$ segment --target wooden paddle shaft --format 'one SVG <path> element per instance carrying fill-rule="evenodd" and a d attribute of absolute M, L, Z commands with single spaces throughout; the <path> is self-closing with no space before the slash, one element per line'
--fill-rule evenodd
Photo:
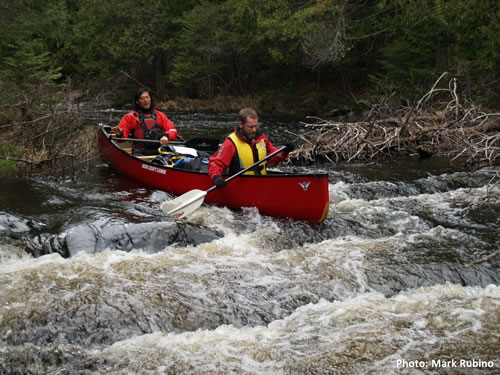
<path fill-rule="evenodd" d="M 198 150 L 206 151 L 210 152 L 211 151 L 215 152 L 219 148 L 220 144 L 218 139 L 212 138 L 196 137 L 183 142 L 173 141 L 169 141 L 168 145 L 169 144 L 176 145 L 182 145 L 186 147 L 194 148 Z M 110 140 L 123 141 L 128 141 L 136 143 L 147 143 L 160 144 L 159 140 L 140 139 L 132 138 L 122 138 L 114 137 L 110 135 L 109 138 Z"/>
<path fill-rule="evenodd" d="M 110 139 L 116 141 L 128 141 L 138 143 L 149 143 L 160 144 L 160 140 L 141 139 L 129 138 L 122 138 L 114 137 L 110 136 Z M 185 143 L 183 142 L 172 141 L 168 143 L 171 144 L 169 143 L 175 144 L 181 144 Z"/>

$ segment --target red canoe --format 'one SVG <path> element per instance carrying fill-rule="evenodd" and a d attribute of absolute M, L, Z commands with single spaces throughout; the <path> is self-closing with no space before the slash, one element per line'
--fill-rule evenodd
<path fill-rule="evenodd" d="M 300 174 L 292 174 L 271 171 L 264 176 L 243 175 L 232 180 L 224 188 L 211 191 L 205 198 L 205 203 L 228 207 L 237 211 L 243 207 L 256 207 L 262 215 L 284 217 L 315 222 L 322 222 L 328 214 L 329 205 L 328 178 L 328 173 Z M 213 183 L 206 173 L 168 167 L 153 163 L 148 159 L 143 159 L 132 156 L 124 146 L 131 146 L 126 142 L 119 142 L 108 136 L 109 127 L 103 126 L 99 129 L 98 140 L 98 150 L 102 158 L 107 161 L 114 170 L 123 175 L 145 184 L 153 188 L 165 191 L 174 195 L 180 195 L 194 189 L 206 190 L 212 187 Z"/>

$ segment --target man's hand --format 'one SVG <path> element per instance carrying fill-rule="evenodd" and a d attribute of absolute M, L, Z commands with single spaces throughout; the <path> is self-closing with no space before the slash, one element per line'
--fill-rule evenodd
<path fill-rule="evenodd" d="M 296 149 L 295 144 L 291 143 L 284 145 L 286 146 L 284 150 L 283 151 L 288 154 L 289 153 L 290 153 Z"/>
<path fill-rule="evenodd" d="M 217 188 L 221 188 L 227 185 L 226 181 L 219 175 L 215 175 L 213 178 L 213 181 L 215 185 Z"/>

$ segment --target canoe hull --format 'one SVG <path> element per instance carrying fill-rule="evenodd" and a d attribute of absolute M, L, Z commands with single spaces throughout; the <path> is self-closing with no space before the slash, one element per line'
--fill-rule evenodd
<path fill-rule="evenodd" d="M 230 181 L 224 189 L 216 189 L 205 196 L 205 203 L 228 207 L 233 210 L 239 210 L 244 207 L 256 207 L 262 215 L 284 217 L 315 222 L 320 222 L 327 216 L 329 205 L 328 182 L 328 174 L 324 173 L 317 174 L 271 174 L 264 176 L 255 176 L 243 175 Z M 98 148 L 100 156 L 109 163 L 111 167 L 119 173 L 151 187 L 168 192 L 174 195 L 180 195 L 194 189 L 207 190 L 214 185 L 207 174 L 198 172 L 161 166 L 132 156 L 121 148 L 117 142 L 109 139 L 105 131 L 102 127 L 98 136 Z"/>

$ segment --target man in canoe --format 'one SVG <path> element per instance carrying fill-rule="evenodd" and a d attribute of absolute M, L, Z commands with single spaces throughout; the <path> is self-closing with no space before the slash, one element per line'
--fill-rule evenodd
<path fill-rule="evenodd" d="M 150 90 L 146 88 L 139 88 L 134 99 L 134 110 L 124 115 L 118 125 L 111 130 L 111 134 L 115 136 L 128 138 L 130 136 L 137 139 L 159 140 L 159 144 L 153 145 L 146 143 L 134 143 L 132 147 L 132 153 L 135 155 L 154 155 L 158 153 L 158 148 L 161 145 L 166 145 L 177 138 L 177 130 L 173 122 L 163 113 L 155 109 L 155 104 L 153 96 Z"/>
<path fill-rule="evenodd" d="M 222 176 L 223 172 L 232 175 L 262 159 L 267 155 L 277 150 L 267 138 L 265 134 L 259 129 L 258 122 L 258 116 L 255 110 L 248 108 L 244 108 L 239 112 L 238 123 L 233 133 L 229 135 L 220 147 L 209 160 L 208 171 L 210 177 L 214 183 L 218 188 L 225 186 L 226 182 Z M 296 148 L 293 144 L 288 144 L 284 150 L 268 160 L 270 165 L 275 165 L 287 158 L 288 154 Z M 266 175 L 266 162 L 264 162 L 244 174 L 261 175 Z"/>

